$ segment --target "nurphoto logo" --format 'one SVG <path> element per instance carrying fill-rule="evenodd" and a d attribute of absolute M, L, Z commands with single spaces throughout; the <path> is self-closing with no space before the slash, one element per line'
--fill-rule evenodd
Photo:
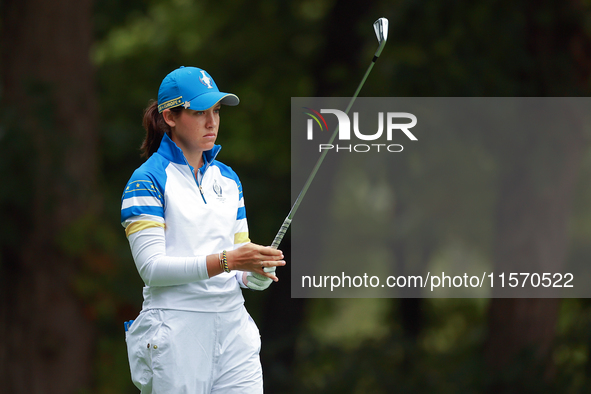
<path fill-rule="evenodd" d="M 402 132 L 406 137 L 412 141 L 417 141 L 416 136 L 409 130 L 418 124 L 416 116 L 410 113 L 402 112 L 378 112 L 377 116 L 378 122 L 378 131 L 369 134 L 361 133 L 359 123 L 359 112 L 353 112 L 353 123 L 349 118 L 348 114 L 343 111 L 335 109 L 320 109 L 320 112 L 310 108 L 304 107 L 307 111 L 303 113 L 311 117 L 307 121 L 307 140 L 314 140 L 314 128 L 321 131 L 328 130 L 327 122 L 322 114 L 331 114 L 335 115 L 338 123 L 338 137 L 339 141 L 352 141 L 351 128 L 356 139 L 363 141 L 375 141 L 382 137 L 385 128 L 387 141 L 392 141 L 395 133 Z M 402 152 L 403 146 L 399 144 L 387 144 L 381 143 L 345 145 L 333 144 L 331 140 L 330 143 L 319 144 L 319 151 L 334 149 L 338 152 L 340 151 L 357 152 L 368 152 L 372 150 L 380 151 L 383 150 L 390 152 Z M 399 123 L 402 118 L 411 121 L 406 123 Z"/>

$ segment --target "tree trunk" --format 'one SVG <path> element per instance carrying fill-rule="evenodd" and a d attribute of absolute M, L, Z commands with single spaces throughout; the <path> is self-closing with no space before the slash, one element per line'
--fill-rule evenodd
<path fill-rule="evenodd" d="M 495 247 L 495 269 L 510 272 L 511 267 L 525 267 L 528 263 L 534 270 L 559 273 L 566 260 L 568 241 L 568 224 L 575 187 L 583 153 L 586 148 L 583 126 L 576 119 L 557 130 L 542 133 L 538 130 L 524 130 L 518 143 L 512 145 L 512 152 L 506 157 L 500 157 L 505 169 L 501 175 Z M 526 2 L 525 17 L 525 36 L 531 67 L 522 71 L 522 96 L 567 96 L 588 95 L 588 89 L 591 53 L 588 37 L 584 30 L 577 2 L 564 5 L 552 1 L 532 1 Z M 489 332 L 485 347 L 485 357 L 494 374 L 491 392 L 499 392 L 513 387 L 517 379 L 507 380 L 509 376 L 519 376 L 519 381 L 526 385 L 552 376 L 551 352 L 556 330 L 560 300 L 548 298 L 524 299 L 495 299 L 489 305 Z M 508 147 L 513 141 L 503 141 Z M 552 111 L 559 112 L 561 108 L 553 108 Z"/>
<path fill-rule="evenodd" d="M 5 130 L 3 147 L 6 151 L 3 158 L 18 175 L 18 184 L 7 185 L 16 191 L 0 201 L 4 224 L 13 235 L 13 242 L 2 241 L 0 276 L 2 280 L 0 331 L 5 342 L 0 351 L 0 372 L 4 393 L 76 393 L 90 385 L 94 336 L 92 321 L 83 313 L 83 305 L 74 288 L 75 275 L 81 271 L 79 259 L 65 252 L 62 245 L 72 241 L 63 239 L 63 234 L 80 218 L 96 210 L 95 187 L 97 172 L 97 108 L 89 53 L 92 37 L 92 2 L 88 0 L 5 0 L 2 4 L 2 107 Z"/>
<path fill-rule="evenodd" d="M 504 162 L 507 168 L 502 175 L 497 216 L 495 251 L 495 273 L 505 272 L 506 279 L 510 272 L 562 272 L 566 259 L 568 243 L 568 223 L 574 191 L 584 149 L 583 126 L 574 124 L 565 124 L 563 130 L 545 133 L 541 130 L 524 131 L 527 146 L 517 149 Z M 515 374 L 517 366 L 522 369 L 520 381 L 539 381 L 542 376 L 550 377 L 551 373 L 550 359 L 560 303 L 558 298 L 512 299 L 493 298 L 489 308 L 489 334 L 486 346 L 486 358 L 494 373 L 498 373 L 493 393 L 508 387 L 502 386 L 503 373 Z"/>
<path fill-rule="evenodd" d="M 497 271 L 512 272 L 510 267 L 524 267 L 523 262 L 529 262 L 533 270 L 548 272 L 559 272 L 565 262 L 567 249 L 567 223 L 583 146 L 580 135 L 566 138 L 558 158 L 547 160 L 543 166 L 538 162 L 535 173 L 545 173 L 545 190 L 540 193 L 528 181 L 537 176 L 531 168 L 515 168 L 513 174 L 507 174 L 498 210 L 500 219 L 497 227 L 496 266 Z M 523 369 L 521 379 L 524 383 L 528 381 L 538 381 L 544 375 L 549 376 L 551 370 L 549 362 L 555 333 L 560 300 L 555 298 L 515 299 L 496 298 L 491 301 L 489 309 L 489 334 L 486 346 L 486 358 L 496 376 L 493 391 L 504 389 L 502 376 L 518 366 Z M 506 382 L 511 385 L 516 382 Z"/>

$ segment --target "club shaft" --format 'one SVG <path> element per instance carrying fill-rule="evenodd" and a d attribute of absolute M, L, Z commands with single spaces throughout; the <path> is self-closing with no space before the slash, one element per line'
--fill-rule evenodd
<path fill-rule="evenodd" d="M 295 201 L 288 215 L 284 220 L 279 230 L 272 243 L 271 247 L 277 249 L 289 227 L 293 218 L 314 178 L 326 155 L 329 150 L 323 150 L 307 180 Z M 364 76 L 351 99 L 345 111 L 346 115 L 349 112 L 369 75 L 378 57 L 374 56 L 371 63 L 366 71 Z M 327 144 L 332 144 L 338 133 L 339 130 L 337 126 Z"/>

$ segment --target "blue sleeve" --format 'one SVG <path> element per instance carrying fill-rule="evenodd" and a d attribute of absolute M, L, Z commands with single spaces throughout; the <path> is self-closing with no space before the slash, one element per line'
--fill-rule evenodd
<path fill-rule="evenodd" d="M 146 165 L 144 165 L 134 172 L 126 186 L 122 195 L 121 218 L 121 223 L 123 223 L 129 218 L 135 216 L 146 215 L 158 217 L 164 222 L 164 211 L 165 203 L 162 176 L 159 177 L 152 172 L 147 171 Z"/>

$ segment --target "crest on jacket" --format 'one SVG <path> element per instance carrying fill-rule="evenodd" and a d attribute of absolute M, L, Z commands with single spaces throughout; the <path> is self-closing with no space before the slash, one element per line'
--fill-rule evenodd
<path fill-rule="evenodd" d="M 223 198 L 223 192 L 222 188 L 217 182 L 217 180 L 214 180 L 213 189 L 213 190 L 216 194 L 219 200 Z"/>

